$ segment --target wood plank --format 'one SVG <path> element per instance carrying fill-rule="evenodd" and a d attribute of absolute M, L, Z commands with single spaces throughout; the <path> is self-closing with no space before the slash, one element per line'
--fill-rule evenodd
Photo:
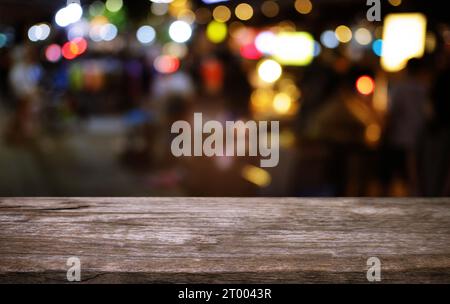
<path fill-rule="evenodd" d="M 124 283 L 163 282 L 190 283 L 329 283 L 352 282 L 366 283 L 367 258 L 378 257 L 382 262 L 381 274 L 383 283 L 420 282 L 450 283 L 450 199 L 374 199 L 352 198 L 330 199 L 264 198 L 1 198 L 0 203 L 0 282 L 66 282 L 67 258 L 75 255 L 81 259 L 81 280 L 88 283 L 120 282 Z"/>

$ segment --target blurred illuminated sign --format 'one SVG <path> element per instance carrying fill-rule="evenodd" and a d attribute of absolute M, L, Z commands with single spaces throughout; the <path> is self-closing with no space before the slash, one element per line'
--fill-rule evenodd
<path fill-rule="evenodd" d="M 276 40 L 276 44 L 273 50 L 273 58 L 281 64 L 283 65 L 302 66 L 307 65 L 313 60 L 314 54 L 314 39 L 309 33 L 305 32 L 283 32 L 278 34 Z"/>
<path fill-rule="evenodd" d="M 401 71 L 406 65 L 409 59 L 414 58 L 419 58 L 423 56 L 425 46 L 426 30 L 426 18 L 423 14 L 417 13 L 408 13 L 404 14 L 391 14 L 386 16 L 384 24 L 383 35 L 383 41 L 381 59 L 381 64 L 384 70 L 391 72 Z"/>

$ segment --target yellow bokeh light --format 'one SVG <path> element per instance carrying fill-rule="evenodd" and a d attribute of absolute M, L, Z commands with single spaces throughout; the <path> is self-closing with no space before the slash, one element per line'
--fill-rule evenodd
<path fill-rule="evenodd" d="M 261 62 L 258 66 L 258 74 L 261 80 L 262 80 L 267 83 L 273 83 L 275 82 L 281 77 L 282 73 L 282 69 L 279 63 L 275 61 L 270 59 L 266 59 Z"/>
<path fill-rule="evenodd" d="M 352 38 L 352 32 L 350 28 L 344 25 L 341 25 L 336 28 L 335 33 L 336 37 L 341 43 L 345 43 L 349 42 Z"/>
<path fill-rule="evenodd" d="M 277 35 L 276 40 L 276 44 L 274 47 L 273 56 L 275 60 L 284 65 L 302 66 L 307 65 L 313 60 L 314 54 L 314 40 L 310 33 L 304 32 L 282 32 Z"/>
<path fill-rule="evenodd" d="M 187 0 L 172 0 L 174 1 L 170 2 L 170 5 L 175 7 L 179 7 L 181 8 L 187 6 Z"/>
<path fill-rule="evenodd" d="M 381 59 L 381 65 L 385 71 L 392 72 L 399 71 L 406 67 L 408 60 L 412 58 L 419 58 L 423 56 L 425 50 L 426 30 L 426 25 L 427 21 L 425 15 L 418 13 L 402 13 L 400 14 L 390 14 L 385 17 L 383 35 L 383 47 Z"/>
<path fill-rule="evenodd" d="M 286 114 L 290 111 L 292 104 L 292 98 L 287 94 L 282 92 L 277 94 L 274 98 L 273 103 L 273 107 L 276 113 L 281 114 Z"/>
<path fill-rule="evenodd" d="M 207 38 L 212 42 L 215 43 L 220 43 L 224 41 L 226 39 L 228 31 L 225 23 L 217 22 L 218 21 L 213 21 L 208 24 L 206 31 Z"/>
<path fill-rule="evenodd" d="M 169 14 L 172 16 L 176 17 L 182 10 L 189 9 L 190 7 L 190 2 L 189 2 L 186 0 L 173 0 L 169 5 Z"/>
<path fill-rule="evenodd" d="M 259 88 L 254 91 L 253 92 L 251 96 L 251 109 L 254 114 L 266 114 L 271 112 L 272 108 L 272 102 L 275 94 L 273 90 L 265 88 Z"/>
<path fill-rule="evenodd" d="M 391 5 L 394 6 L 400 6 L 402 4 L 402 0 L 388 0 Z"/>
<path fill-rule="evenodd" d="M 260 187 L 266 187 L 270 184 L 272 179 L 271 176 L 268 171 L 265 170 L 261 168 L 251 165 L 247 165 L 243 167 L 242 172 L 242 177 L 246 180 Z"/>
<path fill-rule="evenodd" d="M 217 6 L 213 11 L 213 17 L 216 21 L 221 22 L 227 22 L 231 17 L 231 12 L 228 7 L 227 7 L 223 5 L 219 5 L 221 6 Z"/>
<path fill-rule="evenodd" d="M 235 14 L 238 19 L 245 21 L 251 19 L 253 15 L 253 9 L 249 4 L 245 3 L 240 3 L 235 9 Z"/>
<path fill-rule="evenodd" d="M 299 13 L 304 14 L 309 14 L 312 10 L 313 7 L 311 1 L 309 0 L 296 0 L 295 3 L 295 8 Z"/>
<path fill-rule="evenodd" d="M 289 20 L 284 20 L 279 23 L 278 26 L 277 25 L 279 31 L 290 32 L 294 32 L 296 30 L 296 26 L 295 23 Z"/>

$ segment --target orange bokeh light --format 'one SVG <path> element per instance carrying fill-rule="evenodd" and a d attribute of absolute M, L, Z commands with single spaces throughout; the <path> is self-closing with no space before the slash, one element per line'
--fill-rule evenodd
<path fill-rule="evenodd" d="M 80 37 L 78 38 L 76 38 L 71 41 L 72 43 L 76 44 L 77 50 L 77 55 L 80 55 L 84 53 L 87 49 L 87 42 L 84 38 Z"/>
<path fill-rule="evenodd" d="M 358 78 L 356 82 L 356 88 L 360 94 L 367 95 L 369 95 L 373 93 L 375 88 L 375 84 L 373 79 L 369 76 L 362 76 Z"/>

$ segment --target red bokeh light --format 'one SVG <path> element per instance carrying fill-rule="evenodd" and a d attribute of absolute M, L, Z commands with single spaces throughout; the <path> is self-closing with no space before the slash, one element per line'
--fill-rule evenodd
<path fill-rule="evenodd" d="M 83 38 L 76 38 L 71 41 L 65 43 L 62 48 L 62 53 L 63 57 L 69 60 L 71 60 L 84 53 L 87 49 L 87 41 Z"/>
<path fill-rule="evenodd" d="M 253 60 L 257 60 L 261 58 L 262 57 L 262 53 L 257 49 L 255 44 L 256 43 L 252 42 L 248 44 L 246 44 L 241 46 L 240 51 L 241 56 L 246 59 Z"/>
<path fill-rule="evenodd" d="M 173 56 L 166 55 L 162 55 L 162 56 L 157 57 L 154 62 L 154 67 L 157 72 L 164 74 L 170 74 L 175 72 L 179 69 L 180 65 L 180 63 L 179 59 Z"/>
<path fill-rule="evenodd" d="M 78 48 L 75 43 L 69 42 L 67 42 L 63 45 L 62 50 L 62 56 L 66 59 L 71 60 L 77 57 L 77 48 Z"/>

